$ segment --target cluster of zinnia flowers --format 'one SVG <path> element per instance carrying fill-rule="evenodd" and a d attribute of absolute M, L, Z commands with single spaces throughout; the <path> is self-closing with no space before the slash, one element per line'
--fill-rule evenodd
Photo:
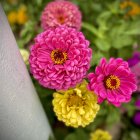
<path fill-rule="evenodd" d="M 27 13 L 27 9 L 26 6 L 23 5 L 21 6 L 20 7 L 17 11 L 13 11 L 9 12 L 7 16 L 8 20 L 11 25 L 16 24 L 22 25 L 26 23 L 28 19 Z"/>
<path fill-rule="evenodd" d="M 119 58 L 115 59 L 111 58 L 108 63 L 105 58 L 101 59 L 100 65 L 96 67 L 95 73 L 91 73 L 88 75 L 89 83 L 82 79 L 87 78 L 87 72 L 90 67 L 90 63 L 92 55 L 92 50 L 89 46 L 89 41 L 85 37 L 82 32 L 78 31 L 81 25 L 81 16 L 80 12 L 76 6 L 70 2 L 62 1 L 56 1 L 48 4 L 42 14 L 41 18 L 42 26 L 45 31 L 39 34 L 35 39 L 35 43 L 31 46 L 29 60 L 30 66 L 30 70 L 34 77 L 34 78 L 38 80 L 41 85 L 47 88 L 54 89 L 57 91 L 53 94 L 54 99 L 53 100 L 54 111 L 59 120 L 64 122 L 68 126 L 78 127 L 80 126 L 84 127 L 93 121 L 99 109 L 98 103 L 101 103 L 105 100 L 114 105 L 118 107 L 123 103 L 130 101 L 132 92 L 136 90 L 136 86 L 134 74 L 130 70 L 127 62 Z"/>
<path fill-rule="evenodd" d="M 100 130 L 102 129 L 97 129 L 96 131 L 91 133 L 91 137 L 90 140 L 112 140 L 112 136 L 110 135 L 108 131 Z"/>

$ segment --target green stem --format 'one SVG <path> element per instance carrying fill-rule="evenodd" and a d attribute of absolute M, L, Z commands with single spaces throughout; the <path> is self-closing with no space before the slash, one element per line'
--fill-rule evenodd
<path fill-rule="evenodd" d="M 91 32 L 92 34 L 97 35 L 97 29 L 95 27 L 88 23 L 84 22 L 82 22 L 82 28 L 84 28 Z"/>

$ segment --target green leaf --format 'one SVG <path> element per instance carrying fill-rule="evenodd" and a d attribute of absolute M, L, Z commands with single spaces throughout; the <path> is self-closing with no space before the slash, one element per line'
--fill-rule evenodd
<path fill-rule="evenodd" d="M 80 129 L 80 128 L 76 130 L 77 140 L 87 140 L 87 136 L 88 137 L 86 133 L 85 134 L 84 129 Z"/>
<path fill-rule="evenodd" d="M 118 123 L 116 122 L 120 121 L 120 114 L 119 109 L 114 107 L 110 106 L 108 112 L 108 113 L 112 115 L 108 115 L 106 121 L 108 125 L 112 125 L 114 123 Z"/>
<path fill-rule="evenodd" d="M 126 47 L 119 49 L 118 50 L 118 57 L 120 57 L 126 60 L 132 56 L 133 50 L 132 46 L 126 46 Z"/>
<path fill-rule="evenodd" d="M 104 54 L 99 51 L 97 52 L 93 52 L 93 56 L 91 62 L 91 66 L 97 65 L 102 57 L 104 57 Z"/>
<path fill-rule="evenodd" d="M 124 34 L 129 35 L 140 35 L 140 21 L 137 20 L 132 22 L 128 25 L 128 27 L 127 31 L 124 32 Z"/>
<path fill-rule="evenodd" d="M 109 11 L 106 11 L 102 12 L 99 16 L 98 18 L 97 16 L 97 21 L 103 20 L 106 20 L 110 18 L 111 14 Z M 99 22 L 97 22 L 97 23 L 98 23 Z"/>
<path fill-rule="evenodd" d="M 42 4 L 43 0 L 36 0 L 37 5 L 41 6 L 40 5 Z"/>
<path fill-rule="evenodd" d="M 107 11 L 106 11 L 102 13 L 97 17 L 97 19 L 96 20 L 100 27 L 101 28 L 105 30 L 109 29 L 107 27 L 107 22 L 111 15 L 111 13 Z"/>
<path fill-rule="evenodd" d="M 22 31 L 21 32 L 21 37 L 23 38 L 27 36 L 29 34 L 33 34 L 35 32 L 34 28 L 35 24 L 36 23 L 32 21 L 28 21 L 25 25 Z"/>
<path fill-rule="evenodd" d="M 123 35 L 119 35 L 115 37 L 114 36 L 114 40 L 112 40 L 112 46 L 117 49 L 123 48 L 123 47 L 131 45 L 129 46 L 132 46 L 134 42 L 134 40 L 131 36 Z"/>
<path fill-rule="evenodd" d="M 77 128 L 75 132 L 68 135 L 65 139 L 66 140 L 87 140 L 88 136 L 84 131 L 83 129 L 78 128 L 78 130 Z"/>
<path fill-rule="evenodd" d="M 102 11 L 102 5 L 97 3 L 93 3 L 93 2 L 92 0 L 93 5 L 92 8 L 95 9 L 93 10 L 98 12 Z"/>
<path fill-rule="evenodd" d="M 84 22 L 82 22 L 82 28 L 85 28 L 86 29 L 95 35 L 97 34 L 97 29 L 95 27 L 88 23 Z"/>
<path fill-rule="evenodd" d="M 134 140 L 138 140 L 139 138 L 135 132 L 133 130 L 130 134 L 131 138 Z"/>
<path fill-rule="evenodd" d="M 49 140 L 55 140 L 55 138 L 54 137 L 50 135 L 49 138 Z"/>
<path fill-rule="evenodd" d="M 29 41 L 33 38 L 34 34 L 32 33 L 31 33 L 27 35 L 22 39 L 24 40 L 24 44 L 29 43 Z"/>
<path fill-rule="evenodd" d="M 129 35 L 140 35 L 140 28 L 136 29 L 133 29 L 129 31 L 125 32 L 124 33 L 124 34 Z"/>
<path fill-rule="evenodd" d="M 96 38 L 94 42 L 96 46 L 97 46 L 99 50 L 104 51 L 108 51 L 109 50 L 111 46 L 109 41 L 110 40 L 106 38 L 100 39 L 101 38 Z"/>
<path fill-rule="evenodd" d="M 17 40 L 18 47 L 20 48 L 24 48 L 24 40 Z"/>
<path fill-rule="evenodd" d="M 113 26 L 110 31 L 109 33 L 109 37 L 110 36 L 113 41 L 116 36 L 120 36 L 120 35 L 124 34 L 124 33 L 126 30 L 126 26 L 125 22 L 121 22 L 121 24 L 113 25 Z"/>
<path fill-rule="evenodd" d="M 113 3 L 107 3 L 107 5 L 110 10 L 113 14 L 116 14 L 120 12 L 120 0 L 116 0 L 118 1 L 114 1 Z"/>
<path fill-rule="evenodd" d="M 136 111 L 136 106 L 134 105 L 135 103 L 135 99 L 133 97 L 130 102 L 126 104 L 123 104 L 124 108 L 128 110 L 128 112 L 127 112 L 129 117 L 132 117 L 133 116 L 135 111 Z"/>
<path fill-rule="evenodd" d="M 69 135 L 70 132 L 69 131 L 68 127 L 62 126 L 60 122 L 58 123 L 59 125 L 56 124 L 57 127 L 56 128 L 54 131 L 55 137 L 56 139 L 54 140 L 64 140 L 65 136 L 66 138 L 68 134 Z M 69 139 L 70 140 L 71 139 L 71 135 Z M 75 136 L 73 137 L 72 135 L 73 139 Z M 49 113 L 49 112 L 48 111 L 48 113 Z M 51 118 L 51 115 L 50 116 Z M 55 119 L 56 119 L 56 118 L 55 117 Z M 74 140 L 75 140 L 75 139 L 74 138 Z"/>
<path fill-rule="evenodd" d="M 77 140 L 77 138 L 75 134 L 73 133 L 71 134 L 70 134 L 64 139 L 67 140 Z"/>

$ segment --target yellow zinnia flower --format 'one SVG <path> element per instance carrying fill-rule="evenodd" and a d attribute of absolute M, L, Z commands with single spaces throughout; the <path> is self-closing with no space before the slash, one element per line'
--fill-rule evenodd
<path fill-rule="evenodd" d="M 29 64 L 28 60 L 29 56 L 29 52 L 25 49 L 20 49 L 20 52 L 25 63 L 27 66 Z"/>
<path fill-rule="evenodd" d="M 99 109 L 99 105 L 97 103 L 97 96 L 92 92 L 87 89 L 87 83 L 84 79 L 82 83 L 77 85 L 76 88 L 72 89 L 73 88 L 66 90 L 68 91 L 58 91 L 54 93 L 54 97 L 53 101 L 54 111 L 56 114 L 59 120 L 64 122 L 67 126 L 77 127 L 81 126 L 84 127 L 93 121 Z"/>
<path fill-rule="evenodd" d="M 14 11 L 12 11 L 8 13 L 7 17 L 10 24 L 15 24 L 17 20 L 17 13 Z"/>
<path fill-rule="evenodd" d="M 27 10 L 25 6 L 21 6 L 18 11 L 17 14 L 17 23 L 21 25 L 25 24 L 27 22 L 28 18 L 27 14 Z"/>
<path fill-rule="evenodd" d="M 100 130 L 102 129 L 97 129 L 95 132 L 91 133 L 91 139 L 89 140 L 112 140 L 112 136 L 106 131 Z"/>
<path fill-rule="evenodd" d="M 140 15 L 140 6 L 138 4 L 128 0 L 126 1 L 125 1 L 120 4 L 120 8 L 122 9 L 126 9 L 130 7 L 130 11 L 129 9 L 128 12 L 127 11 L 126 16 L 131 16 Z"/>

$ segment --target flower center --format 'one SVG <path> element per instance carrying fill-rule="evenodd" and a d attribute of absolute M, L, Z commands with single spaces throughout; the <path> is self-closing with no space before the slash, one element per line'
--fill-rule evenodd
<path fill-rule="evenodd" d="M 108 76 L 105 80 L 105 84 L 107 88 L 112 90 L 117 89 L 119 88 L 120 84 L 120 80 L 117 76 L 113 75 Z"/>
<path fill-rule="evenodd" d="M 60 24 L 63 24 L 65 22 L 65 18 L 63 16 L 59 16 L 57 19 Z"/>
<path fill-rule="evenodd" d="M 77 107 L 81 106 L 83 103 L 82 97 L 81 99 L 78 95 L 75 94 L 73 94 L 69 96 L 67 104 L 69 105 L 67 106 L 71 106 L 70 107 L 75 105 Z"/>
<path fill-rule="evenodd" d="M 67 59 L 67 53 L 63 52 L 60 52 L 62 51 L 55 49 L 57 50 L 53 50 L 51 53 L 51 57 L 52 61 L 56 64 L 63 64 Z"/>

